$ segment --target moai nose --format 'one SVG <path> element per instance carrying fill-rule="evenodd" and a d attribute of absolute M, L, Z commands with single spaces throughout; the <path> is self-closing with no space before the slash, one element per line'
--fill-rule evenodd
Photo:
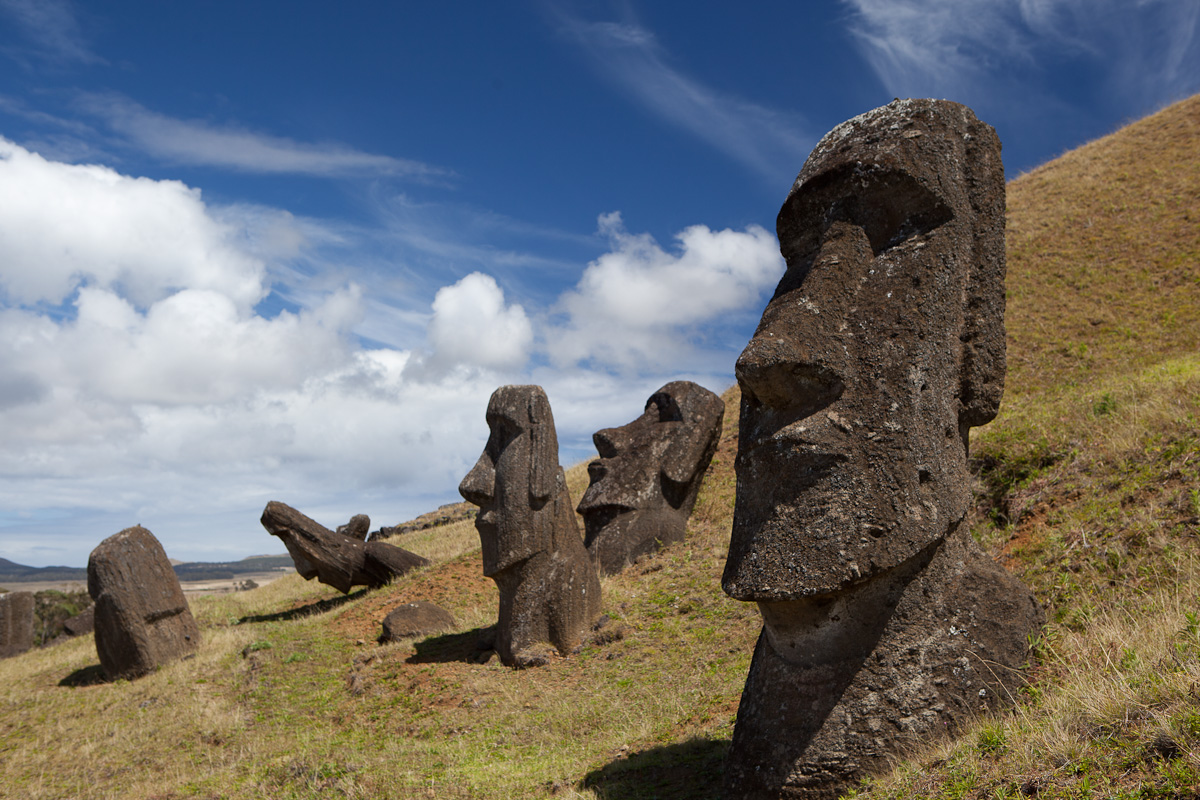
<path fill-rule="evenodd" d="M 460 495 L 469 502 L 480 507 L 486 506 L 492 499 L 494 491 L 495 477 L 494 467 L 488 455 L 484 453 L 462 481 L 459 487 Z"/>
<path fill-rule="evenodd" d="M 762 405 L 781 410 L 796 406 L 823 406 L 840 396 L 844 387 L 838 375 L 816 362 L 797 345 L 785 337 L 759 334 L 755 336 L 743 351 L 736 362 L 735 374 L 744 394 L 749 391 Z"/>
<path fill-rule="evenodd" d="M 593 434 L 593 442 L 601 458 L 613 458 L 626 448 L 629 436 L 622 428 L 609 428 L 600 430 Z"/>

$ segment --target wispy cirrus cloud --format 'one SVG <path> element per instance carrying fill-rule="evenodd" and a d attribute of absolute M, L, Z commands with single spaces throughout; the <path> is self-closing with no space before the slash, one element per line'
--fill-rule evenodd
<path fill-rule="evenodd" d="M 804 130 L 803 121 L 796 115 L 771 109 L 706 85 L 672 65 L 670 55 L 651 31 L 635 22 L 590 21 L 574 15 L 562 8 L 553 8 L 561 32 L 573 39 L 590 57 L 599 71 L 645 108 L 769 179 L 775 180 L 803 159 L 816 140 Z"/>
<path fill-rule="evenodd" d="M 30 56 L 36 56 L 39 61 L 53 63 L 58 65 L 81 64 L 85 65 L 104 63 L 103 59 L 93 53 L 87 43 L 77 18 L 73 4 L 65 0 L 0 0 L 0 14 L 12 21 L 24 40 L 23 45 L 5 47 L 4 51 L 11 57 L 27 65 Z"/>
<path fill-rule="evenodd" d="M 368 176 L 383 175 L 431 182 L 444 181 L 453 177 L 452 171 L 419 161 L 365 152 L 336 143 L 308 143 L 229 125 L 223 126 L 200 120 L 182 120 L 153 111 L 120 94 L 83 94 L 78 101 L 82 111 L 102 120 L 113 131 L 147 153 L 169 162 L 198 166 L 208 166 L 261 174 L 291 174 L 324 177 Z"/>
<path fill-rule="evenodd" d="M 1200 4 L 1190 0 L 892 0 L 842 0 L 852 12 L 848 25 L 863 55 L 891 94 L 947 96 L 972 102 L 972 97 L 997 97 L 1001 102 L 1055 105 L 1053 82 L 1065 79 L 1090 102 L 1136 114 L 1200 89 Z"/>

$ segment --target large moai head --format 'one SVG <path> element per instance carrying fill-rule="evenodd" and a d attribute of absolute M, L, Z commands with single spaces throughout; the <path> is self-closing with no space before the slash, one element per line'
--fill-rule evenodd
<path fill-rule="evenodd" d="M 1031 593 L 980 549 L 962 523 L 969 503 L 968 431 L 997 415 L 1004 379 L 1004 185 L 998 137 L 965 106 L 945 101 L 905 99 L 856 117 L 824 136 L 805 164 L 778 216 L 778 236 L 788 267 L 753 337 L 736 364 L 742 394 L 735 513 L 722 588 L 735 599 L 757 602 L 764 621 L 741 700 L 725 773 L 727 797 L 830 799 L 916 742 L 955 730 L 969 715 L 1014 695 L 1041 612 Z"/>
<path fill-rule="evenodd" d="M 677 381 L 666 384 L 648 398 L 643 415 L 621 427 L 600 430 L 592 437 L 600 457 L 588 465 L 590 484 L 577 507 L 585 522 L 585 544 L 603 574 L 615 574 L 642 555 L 682 539 L 702 480 L 720 439 L 724 403 L 717 395 L 690 381 Z"/>
<path fill-rule="evenodd" d="M 89 593 L 95 603 L 94 622 L 96 647 L 102 667 L 110 679 L 135 678 L 195 650 L 199 645 L 199 631 L 177 577 L 161 545 L 151 532 L 139 525 L 105 538 L 90 554 L 87 569 Z"/>
<path fill-rule="evenodd" d="M 903 100 L 854 118 L 824 136 L 807 161 L 777 217 L 777 232 L 788 267 L 753 337 L 737 361 L 736 374 L 742 392 L 736 509 L 730 551 L 723 578 L 725 591 L 739 600 L 772 601 L 831 594 L 895 567 L 938 540 L 964 514 L 968 502 L 967 429 L 991 420 L 998 410 L 1004 379 L 1004 185 L 998 137 L 965 106 L 946 101 Z"/>
<path fill-rule="evenodd" d="M 556 432 L 548 399 L 540 386 L 501 386 L 491 395 L 486 414 L 490 434 L 481 457 L 460 484 L 460 495 L 479 507 L 475 525 L 481 539 L 485 575 L 491 577 L 553 547 L 555 521 L 552 508 L 546 508 L 562 483 Z"/>

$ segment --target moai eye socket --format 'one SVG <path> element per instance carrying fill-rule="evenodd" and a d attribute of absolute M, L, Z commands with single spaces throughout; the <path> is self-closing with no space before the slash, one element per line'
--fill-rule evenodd
<path fill-rule="evenodd" d="M 819 248 L 826 230 L 835 222 L 844 221 L 860 226 L 865 232 L 876 256 L 915 236 L 928 233 L 953 218 L 953 211 L 944 200 L 909 174 L 900 170 L 858 163 L 840 166 L 809 179 L 790 197 L 781 210 L 777 222 L 782 252 L 790 266 L 810 260 Z"/>

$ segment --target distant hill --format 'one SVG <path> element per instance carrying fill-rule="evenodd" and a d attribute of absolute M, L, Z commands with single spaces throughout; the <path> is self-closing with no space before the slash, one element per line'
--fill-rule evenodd
<path fill-rule="evenodd" d="M 71 581 L 86 580 L 86 569 L 61 566 L 33 567 L 18 564 L 7 559 L 0 558 L 0 584 L 7 583 L 42 581 Z"/>
<path fill-rule="evenodd" d="M 232 579 L 238 575 L 293 567 L 293 562 L 288 555 L 259 555 L 232 562 L 186 562 L 175 564 L 174 569 L 180 580 L 215 580 Z M 87 581 L 87 569 L 62 566 L 30 567 L 0 557 L 0 585 L 12 583 L 62 581 Z"/>

